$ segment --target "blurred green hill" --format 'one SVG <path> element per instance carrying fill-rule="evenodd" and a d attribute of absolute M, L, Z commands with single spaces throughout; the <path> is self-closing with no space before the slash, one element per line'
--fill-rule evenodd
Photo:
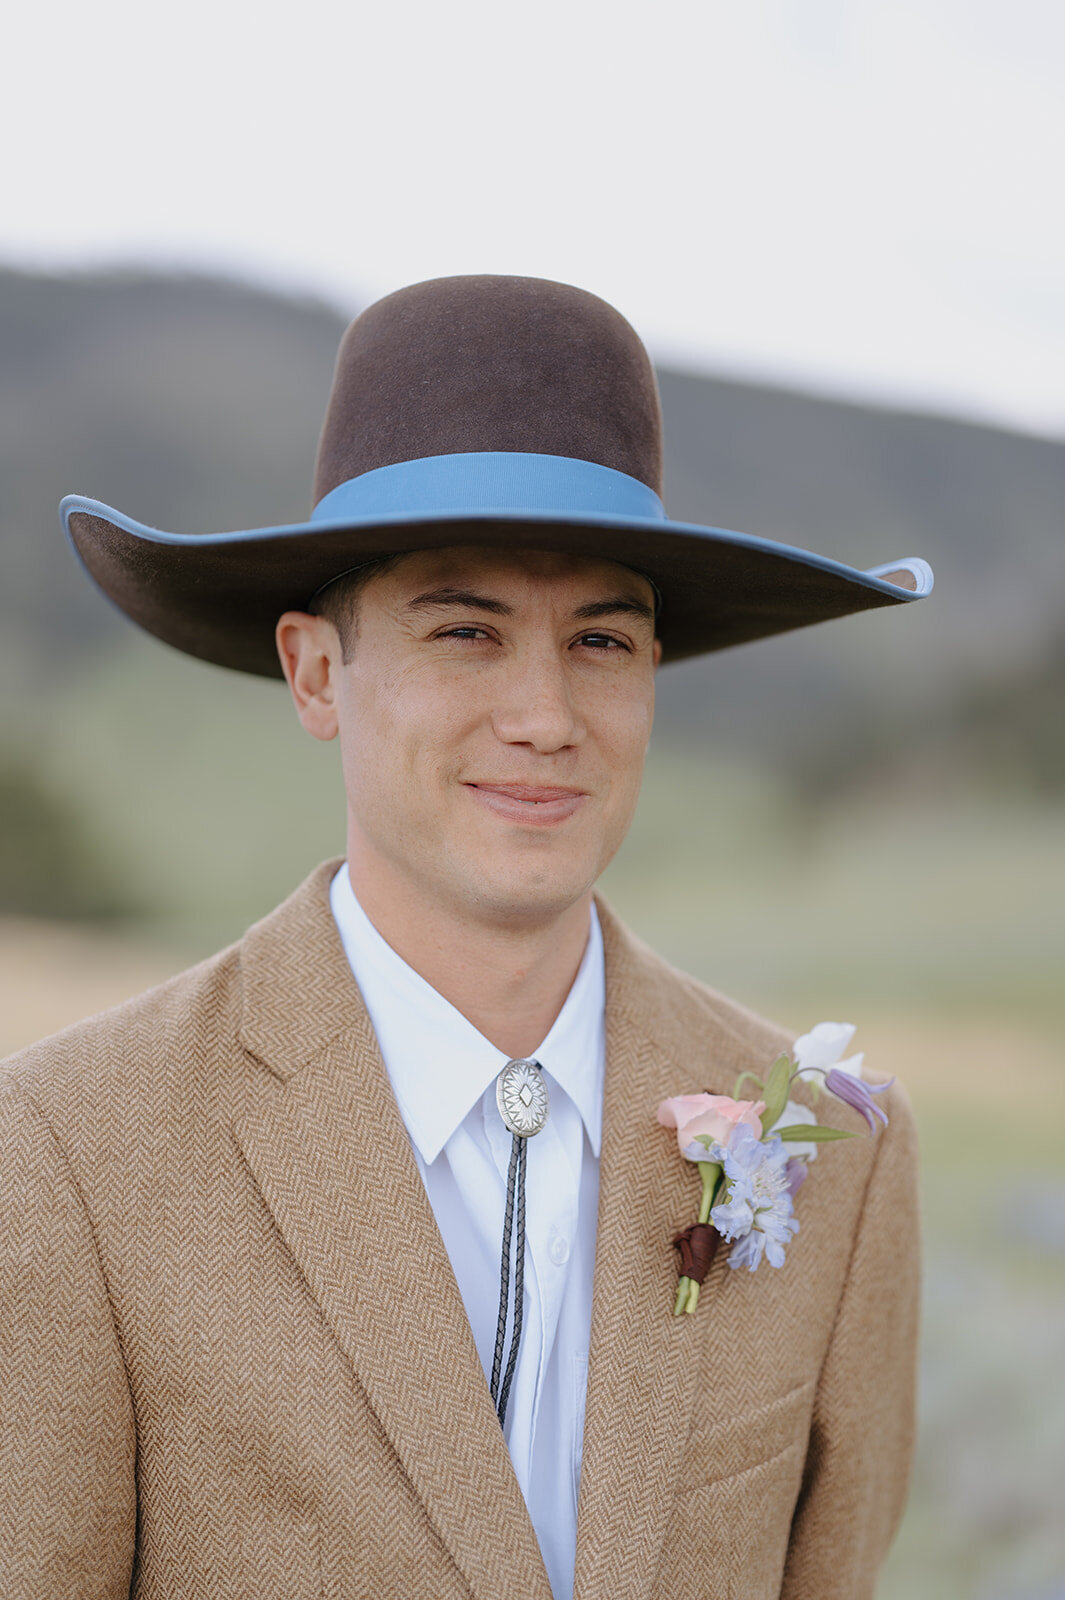
<path fill-rule="evenodd" d="M 56 507 L 64 492 L 88 493 L 160 527 L 198 533 L 305 517 L 315 446 L 343 317 L 333 308 L 218 278 L 143 274 L 44 276 L 3 270 L 0 274 L 0 666 L 7 691 L 0 716 L 0 794 L 11 800 L 0 839 L 0 907 L 82 915 L 176 913 L 182 896 L 234 906 L 219 927 L 254 908 L 246 886 L 273 842 L 295 833 L 301 849 L 275 842 L 267 879 L 284 893 L 317 847 L 340 847 L 339 795 L 328 754 L 308 750 L 279 687 L 204 668 L 145 638 L 91 588 L 60 532 Z M 753 769 L 797 806 L 863 806 L 873 797 L 981 797 L 1056 804 L 1065 785 L 1060 713 L 1065 687 L 1065 445 L 937 417 L 909 415 L 666 370 L 659 373 L 667 429 L 666 502 L 671 515 L 761 534 L 866 567 L 912 553 L 929 558 L 938 574 L 936 594 L 918 606 L 841 621 L 665 670 L 660 681 L 658 745 L 723 771 Z M 207 818 L 227 808 L 233 818 L 261 815 L 211 846 Z M 198 882 L 191 861 L 212 860 L 210 882 Z M 160 836 L 173 842 L 173 859 L 162 860 Z"/>
<path fill-rule="evenodd" d="M 136 276 L 48 278 L 8 272 L 0 272 L 0 604 L 4 663 L 16 651 L 33 669 L 60 672 L 127 641 L 128 630 L 91 589 L 58 530 L 57 507 L 62 494 L 73 490 L 128 507 L 149 523 L 205 531 L 217 526 L 248 526 L 304 514 L 310 470 L 342 320 L 336 312 L 219 280 Z"/>

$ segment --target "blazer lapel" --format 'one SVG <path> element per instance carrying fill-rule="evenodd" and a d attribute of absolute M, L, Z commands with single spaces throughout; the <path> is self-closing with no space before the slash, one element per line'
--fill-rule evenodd
<path fill-rule="evenodd" d="M 335 930 L 328 903 L 328 885 L 338 863 L 326 863 L 285 905 L 249 932 L 242 948 L 243 993 L 242 1041 L 260 1064 L 250 1077 L 232 1130 L 263 1197 L 442 1540 L 474 1593 L 488 1597 L 510 1592 L 551 1600 L 538 1546 L 488 1392 L 464 1308 L 369 1022 Z"/>
<path fill-rule="evenodd" d="M 729 1093 L 734 1075 L 729 1040 L 708 1037 L 697 1068 L 688 1060 L 663 996 L 676 990 L 660 981 L 661 963 L 628 935 L 600 904 L 607 961 L 607 1048 L 597 1245 L 587 1400 L 578 1524 L 575 1600 L 604 1600 L 623 1593 L 627 1600 L 644 1600 L 653 1581 L 677 1486 L 676 1479 L 685 1438 L 686 1398 L 705 1366 L 707 1350 L 728 1340 L 720 1290 L 726 1257 L 719 1251 L 694 1316 L 675 1317 L 671 1311 L 678 1275 L 670 1239 L 696 1216 L 700 1189 L 692 1165 L 680 1159 L 673 1137 L 654 1120 L 658 1102 L 669 1095 L 703 1089 Z"/>

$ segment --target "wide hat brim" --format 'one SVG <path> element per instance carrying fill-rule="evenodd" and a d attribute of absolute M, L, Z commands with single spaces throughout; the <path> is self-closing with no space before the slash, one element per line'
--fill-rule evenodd
<path fill-rule="evenodd" d="M 907 557 L 864 571 L 802 549 L 744 533 L 669 520 L 653 492 L 626 475 L 591 463 L 556 458 L 492 453 L 409 462 L 367 474 L 327 495 L 307 522 L 207 535 L 173 534 L 154 529 L 94 500 L 68 495 L 60 513 L 78 556 L 99 588 L 141 627 L 175 648 L 221 666 L 267 677 L 282 676 L 274 640 L 276 620 L 287 609 L 305 610 L 317 592 L 337 576 L 374 559 L 403 552 L 465 546 L 559 552 L 608 560 L 636 570 L 654 582 L 660 597 L 658 628 L 665 661 L 675 661 L 862 611 L 912 602 L 931 592 L 933 574 L 923 559 Z"/>

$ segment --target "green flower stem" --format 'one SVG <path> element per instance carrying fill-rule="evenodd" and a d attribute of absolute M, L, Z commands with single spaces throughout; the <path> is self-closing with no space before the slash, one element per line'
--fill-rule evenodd
<path fill-rule="evenodd" d="M 735 1083 L 733 1093 L 733 1097 L 737 1099 L 741 1097 L 744 1082 L 748 1079 L 757 1086 L 758 1090 L 764 1090 L 765 1086 L 763 1080 L 759 1078 L 751 1071 L 745 1071 L 740 1074 Z"/>
<path fill-rule="evenodd" d="M 697 1162 L 702 1183 L 702 1199 L 697 1221 L 701 1224 L 706 1224 L 709 1220 L 710 1212 L 716 1191 L 722 1175 L 722 1165 L 716 1162 Z"/>
<path fill-rule="evenodd" d="M 677 1294 L 674 1307 L 674 1315 L 691 1314 L 695 1310 L 698 1300 L 700 1287 L 698 1283 L 684 1275 L 679 1281 Z"/>

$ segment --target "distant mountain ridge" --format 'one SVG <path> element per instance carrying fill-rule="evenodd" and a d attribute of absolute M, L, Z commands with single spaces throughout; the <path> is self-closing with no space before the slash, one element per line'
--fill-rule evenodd
<path fill-rule="evenodd" d="M 937 572 L 937 591 L 920 605 L 813 629 L 669 670 L 662 676 L 660 719 L 669 736 L 782 761 L 823 760 L 844 769 L 858 733 L 892 742 L 920 739 L 922 727 L 942 733 L 975 702 L 993 704 L 996 684 L 1057 683 L 1065 599 L 1065 444 L 937 417 L 912 415 L 665 370 L 659 374 L 666 429 L 666 504 L 672 516 L 780 539 L 864 567 L 905 555 L 925 555 Z M 66 491 L 101 498 L 154 525 L 190 532 L 261 525 L 306 516 L 315 446 L 343 321 L 333 308 L 212 277 L 140 274 L 45 276 L 0 270 L 0 665 L 36 663 L 58 681 L 77 664 L 123 648 L 129 626 L 91 589 L 59 533 L 56 506 Z"/>

